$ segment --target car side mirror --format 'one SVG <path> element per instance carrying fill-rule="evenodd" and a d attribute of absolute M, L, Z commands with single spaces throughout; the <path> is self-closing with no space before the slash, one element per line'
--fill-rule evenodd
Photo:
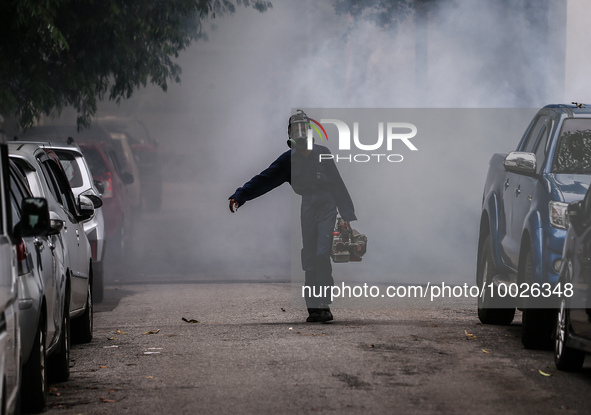
<path fill-rule="evenodd" d="M 51 235 L 55 235 L 60 233 L 64 226 L 64 221 L 60 218 L 58 214 L 52 211 L 51 213 L 50 211 L 50 230 L 48 234 Z"/>
<path fill-rule="evenodd" d="M 81 194 L 78 198 L 78 210 L 82 221 L 86 220 L 91 218 L 94 214 L 94 205 L 92 201 L 89 197 Z"/>
<path fill-rule="evenodd" d="M 99 193 L 100 194 L 102 195 L 104 193 L 105 189 L 104 184 L 103 182 L 98 180 L 94 180 L 94 185 Z"/>
<path fill-rule="evenodd" d="M 126 185 L 130 185 L 130 184 L 134 183 L 134 177 L 131 173 L 127 172 L 122 172 L 121 178 L 123 183 Z"/>
<path fill-rule="evenodd" d="M 25 198 L 22 203 L 21 210 L 21 219 L 19 228 L 21 237 L 36 236 L 41 236 L 49 234 L 51 230 L 49 212 L 47 201 L 45 198 Z"/>
<path fill-rule="evenodd" d="M 102 207 L 103 203 L 102 199 L 98 196 L 88 194 L 90 195 L 85 195 L 86 197 L 90 199 L 93 205 L 94 209 L 98 209 L 98 208 Z"/>
<path fill-rule="evenodd" d="M 516 173 L 521 174 L 531 175 L 535 175 L 537 166 L 536 157 L 534 153 L 522 152 L 511 152 L 506 156 L 503 164 L 506 170 Z"/>

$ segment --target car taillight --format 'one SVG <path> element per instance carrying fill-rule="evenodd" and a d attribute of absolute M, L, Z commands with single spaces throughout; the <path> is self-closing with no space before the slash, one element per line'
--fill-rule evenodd
<path fill-rule="evenodd" d="M 23 240 L 21 239 L 20 243 L 18 243 L 16 247 L 17 255 L 17 259 L 19 262 L 22 261 L 26 260 L 27 252 L 26 247 Z"/>
<path fill-rule="evenodd" d="M 113 197 L 113 190 L 111 174 L 110 172 L 105 172 L 105 173 L 98 177 L 96 179 L 102 182 L 104 187 L 104 191 L 102 194 L 102 198 L 108 198 Z"/>
<path fill-rule="evenodd" d="M 17 259 L 18 269 L 18 275 L 22 275 L 26 274 L 30 272 L 31 268 L 28 261 L 28 253 L 24 242 L 21 238 L 20 242 L 16 246 Z"/>

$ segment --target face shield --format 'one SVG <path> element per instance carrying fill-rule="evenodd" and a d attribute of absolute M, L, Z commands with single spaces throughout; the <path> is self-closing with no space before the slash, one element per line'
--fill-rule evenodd
<path fill-rule="evenodd" d="M 288 145 L 293 148 L 293 147 L 301 149 L 307 148 L 308 150 L 312 150 L 312 128 L 310 128 L 308 117 L 302 112 L 295 115 L 290 118 L 289 129 L 289 136 Z M 308 135 L 311 138 L 308 141 Z"/>

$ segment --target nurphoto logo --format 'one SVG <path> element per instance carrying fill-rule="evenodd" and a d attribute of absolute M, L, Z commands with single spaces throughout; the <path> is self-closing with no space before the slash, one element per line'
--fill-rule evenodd
<path fill-rule="evenodd" d="M 385 160 L 389 162 L 402 162 L 404 158 L 402 154 L 392 153 L 395 147 L 395 143 L 402 143 L 408 149 L 412 151 L 418 151 L 418 149 L 410 140 L 417 135 L 417 128 L 414 124 L 402 122 L 378 122 L 377 129 L 378 130 L 377 139 L 373 142 L 362 141 L 359 136 L 359 122 L 353 122 L 353 141 L 351 138 L 351 129 L 347 123 L 338 119 L 322 119 L 318 122 L 311 119 L 314 123 L 318 125 L 324 134 L 324 138 L 328 141 L 328 136 L 323 124 L 331 124 L 337 127 L 338 133 L 338 145 L 339 151 L 351 151 L 351 141 L 358 150 L 364 151 L 364 153 L 350 154 L 345 155 L 339 154 L 320 154 L 319 161 L 331 159 L 336 162 L 343 161 L 365 163 L 373 160 L 379 162 Z M 308 149 L 312 149 L 313 139 L 313 132 L 310 128 L 307 139 Z M 311 124 L 308 124 L 317 131 L 322 140 L 323 136 L 318 128 Z M 386 152 L 380 152 L 384 146 L 385 141 Z"/>

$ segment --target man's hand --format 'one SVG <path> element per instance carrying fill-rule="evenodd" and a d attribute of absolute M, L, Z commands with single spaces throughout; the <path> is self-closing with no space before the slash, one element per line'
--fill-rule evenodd
<path fill-rule="evenodd" d="M 232 213 L 234 213 L 240 206 L 240 204 L 234 199 L 229 199 L 229 208 Z"/>

